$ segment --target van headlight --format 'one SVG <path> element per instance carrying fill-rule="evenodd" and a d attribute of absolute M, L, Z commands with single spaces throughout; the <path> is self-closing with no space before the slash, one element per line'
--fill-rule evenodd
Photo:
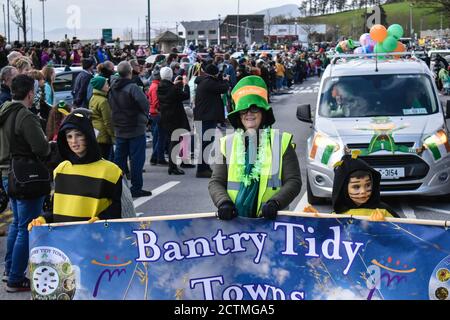
<path fill-rule="evenodd" d="M 327 136 L 321 133 L 317 133 L 314 138 L 309 156 L 311 160 L 316 160 L 320 161 L 323 165 L 328 165 L 332 155 L 336 152 L 339 151 L 340 147 L 338 143 Z"/>
<path fill-rule="evenodd" d="M 444 131 L 443 129 L 438 131 L 434 134 L 426 138 L 423 143 L 426 148 L 427 149 L 431 152 L 435 161 L 439 160 L 450 152 L 450 145 L 448 141 L 448 136 L 445 130 Z"/>

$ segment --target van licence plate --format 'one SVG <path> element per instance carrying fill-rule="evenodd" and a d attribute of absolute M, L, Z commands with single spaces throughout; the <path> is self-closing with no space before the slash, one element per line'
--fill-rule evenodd
<path fill-rule="evenodd" d="M 380 172 L 382 179 L 389 180 L 393 180 L 403 178 L 405 177 L 405 169 L 403 168 L 374 168 L 379 172 Z"/>

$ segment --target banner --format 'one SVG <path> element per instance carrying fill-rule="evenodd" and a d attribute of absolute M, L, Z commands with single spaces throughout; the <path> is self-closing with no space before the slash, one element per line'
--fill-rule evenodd
<path fill-rule="evenodd" d="M 100 299 L 210 300 L 253 300 L 398 299 L 449 300 L 450 280 L 450 231 L 443 227 L 401 223 L 401 218 L 382 222 L 372 222 L 350 218 L 318 218 L 282 215 L 275 221 L 239 218 L 231 222 L 208 218 L 152 221 L 137 219 L 132 222 L 113 222 L 59 226 L 45 226 L 33 228 L 30 237 L 30 273 L 33 299 L 88 300 Z"/>

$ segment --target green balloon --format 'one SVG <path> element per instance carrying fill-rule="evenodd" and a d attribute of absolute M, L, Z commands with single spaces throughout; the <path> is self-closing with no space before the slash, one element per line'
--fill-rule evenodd
<path fill-rule="evenodd" d="M 398 24 L 392 24 L 388 29 L 388 35 L 393 37 L 397 40 L 398 40 L 403 37 L 404 31 L 402 26 Z"/>
<path fill-rule="evenodd" d="M 374 53 L 385 53 L 385 51 L 383 47 L 383 42 L 379 43 L 377 43 L 374 48 Z"/>
<path fill-rule="evenodd" d="M 388 36 L 382 43 L 382 47 L 385 52 L 390 52 L 396 49 L 398 42 L 396 38 L 392 36 Z"/>

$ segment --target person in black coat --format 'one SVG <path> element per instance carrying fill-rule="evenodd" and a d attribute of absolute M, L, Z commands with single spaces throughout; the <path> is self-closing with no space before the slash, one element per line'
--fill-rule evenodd
<path fill-rule="evenodd" d="M 197 86 L 195 101 L 194 116 L 194 121 L 201 121 L 202 123 L 201 133 L 203 138 L 206 131 L 217 127 L 217 123 L 225 121 L 225 107 L 221 95 L 227 93 L 229 89 L 229 76 L 219 79 L 219 68 L 213 64 L 209 64 L 205 69 L 206 75 L 202 76 L 196 78 L 195 82 Z M 200 157 L 199 156 L 200 162 L 197 167 L 197 178 L 210 178 L 212 174 L 212 170 L 205 160 L 208 160 L 202 158 L 204 151 L 211 142 L 202 140 L 202 147 Z"/>
<path fill-rule="evenodd" d="M 182 102 L 190 98 L 190 93 L 189 87 L 186 80 L 179 77 L 176 78 L 175 82 L 172 82 L 173 73 L 172 69 L 168 67 L 165 67 L 160 70 L 161 81 L 158 87 L 157 93 L 160 104 L 161 117 L 160 124 L 168 133 L 170 138 L 169 157 L 169 175 L 185 175 L 184 171 L 178 168 L 175 162 L 177 153 L 172 152 L 179 143 L 179 139 L 174 139 L 173 134 L 179 136 L 176 130 L 185 130 L 190 131 L 190 125 Z"/>

